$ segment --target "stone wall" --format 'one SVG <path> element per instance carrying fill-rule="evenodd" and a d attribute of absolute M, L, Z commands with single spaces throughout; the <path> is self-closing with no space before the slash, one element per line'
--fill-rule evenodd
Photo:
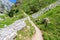
<path fill-rule="evenodd" d="M 1 6 L 3 6 L 1 0 L 0 1 L 0 13 L 3 13 L 4 12 L 4 8 Z"/>
<path fill-rule="evenodd" d="M 0 40 L 13 40 L 13 39 L 17 34 L 16 35 L 17 31 L 18 31 L 24 28 L 26 25 L 25 20 L 28 18 L 24 18 L 16 21 L 12 24 L 7 27 L 0 30 Z"/>
<path fill-rule="evenodd" d="M 60 5 L 60 1 L 56 1 L 55 3 L 51 4 L 45 8 L 42 9 L 38 12 L 34 14 L 32 14 L 32 18 L 36 18 L 44 13 L 49 10 L 54 8 L 59 5 Z"/>

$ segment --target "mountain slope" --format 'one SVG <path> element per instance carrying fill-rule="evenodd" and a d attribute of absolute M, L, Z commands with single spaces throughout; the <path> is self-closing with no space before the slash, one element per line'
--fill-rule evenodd
<path fill-rule="evenodd" d="M 37 26 L 42 30 L 43 34 L 44 40 L 60 40 L 60 6 L 57 6 L 57 7 L 51 10 L 50 10 L 44 14 L 38 17 L 37 19 L 40 19 L 38 21 L 34 20 Z M 41 24 L 41 23 L 44 18 L 48 18 L 50 23 L 49 22 L 45 28 L 45 24 Z"/>

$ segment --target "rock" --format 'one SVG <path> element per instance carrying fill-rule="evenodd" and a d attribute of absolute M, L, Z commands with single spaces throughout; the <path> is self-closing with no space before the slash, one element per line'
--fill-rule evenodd
<path fill-rule="evenodd" d="M 0 20 L 5 20 L 2 18 L 0 18 Z"/>
<path fill-rule="evenodd" d="M 6 23 L 4 26 L 5 27 L 7 27 Z"/>
<path fill-rule="evenodd" d="M 50 22 L 49 18 L 45 18 L 45 20 L 47 23 L 51 23 Z"/>

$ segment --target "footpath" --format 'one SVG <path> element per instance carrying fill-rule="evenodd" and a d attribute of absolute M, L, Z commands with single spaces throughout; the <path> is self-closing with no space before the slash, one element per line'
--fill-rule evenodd
<path fill-rule="evenodd" d="M 27 20 L 27 18 L 32 25 L 33 26 L 35 27 L 36 33 L 33 35 L 32 40 L 43 40 L 42 33 L 39 29 L 38 27 L 37 29 L 37 27 L 31 20 L 29 16 L 25 14 L 27 17 L 16 21 L 12 24 L 5 28 L 1 29 L 0 30 L 0 40 L 13 40 L 13 37 L 14 39 L 17 34 L 17 30 L 18 31 L 25 27 L 26 25 L 25 20 Z M 56 7 L 56 6 L 60 5 L 60 1 L 58 1 L 50 5 L 45 8 L 41 9 L 42 10 L 32 15 L 32 18 L 36 18 L 41 15 L 45 12 Z M 41 39 L 38 39 L 39 38 Z"/>

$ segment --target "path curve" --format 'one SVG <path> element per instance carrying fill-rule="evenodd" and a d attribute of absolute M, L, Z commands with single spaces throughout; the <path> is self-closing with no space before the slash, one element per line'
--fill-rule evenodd
<path fill-rule="evenodd" d="M 31 23 L 34 28 L 35 28 L 36 32 L 32 37 L 31 39 L 34 40 L 43 40 L 42 33 L 40 29 L 33 23 L 29 17 L 28 18 L 29 22 Z"/>
<path fill-rule="evenodd" d="M 27 17 L 28 20 L 34 28 L 35 28 L 36 32 L 32 37 L 31 39 L 34 40 L 43 40 L 42 33 L 40 29 L 32 22 L 34 21 L 31 21 L 30 17 L 25 13 L 24 13 Z"/>

